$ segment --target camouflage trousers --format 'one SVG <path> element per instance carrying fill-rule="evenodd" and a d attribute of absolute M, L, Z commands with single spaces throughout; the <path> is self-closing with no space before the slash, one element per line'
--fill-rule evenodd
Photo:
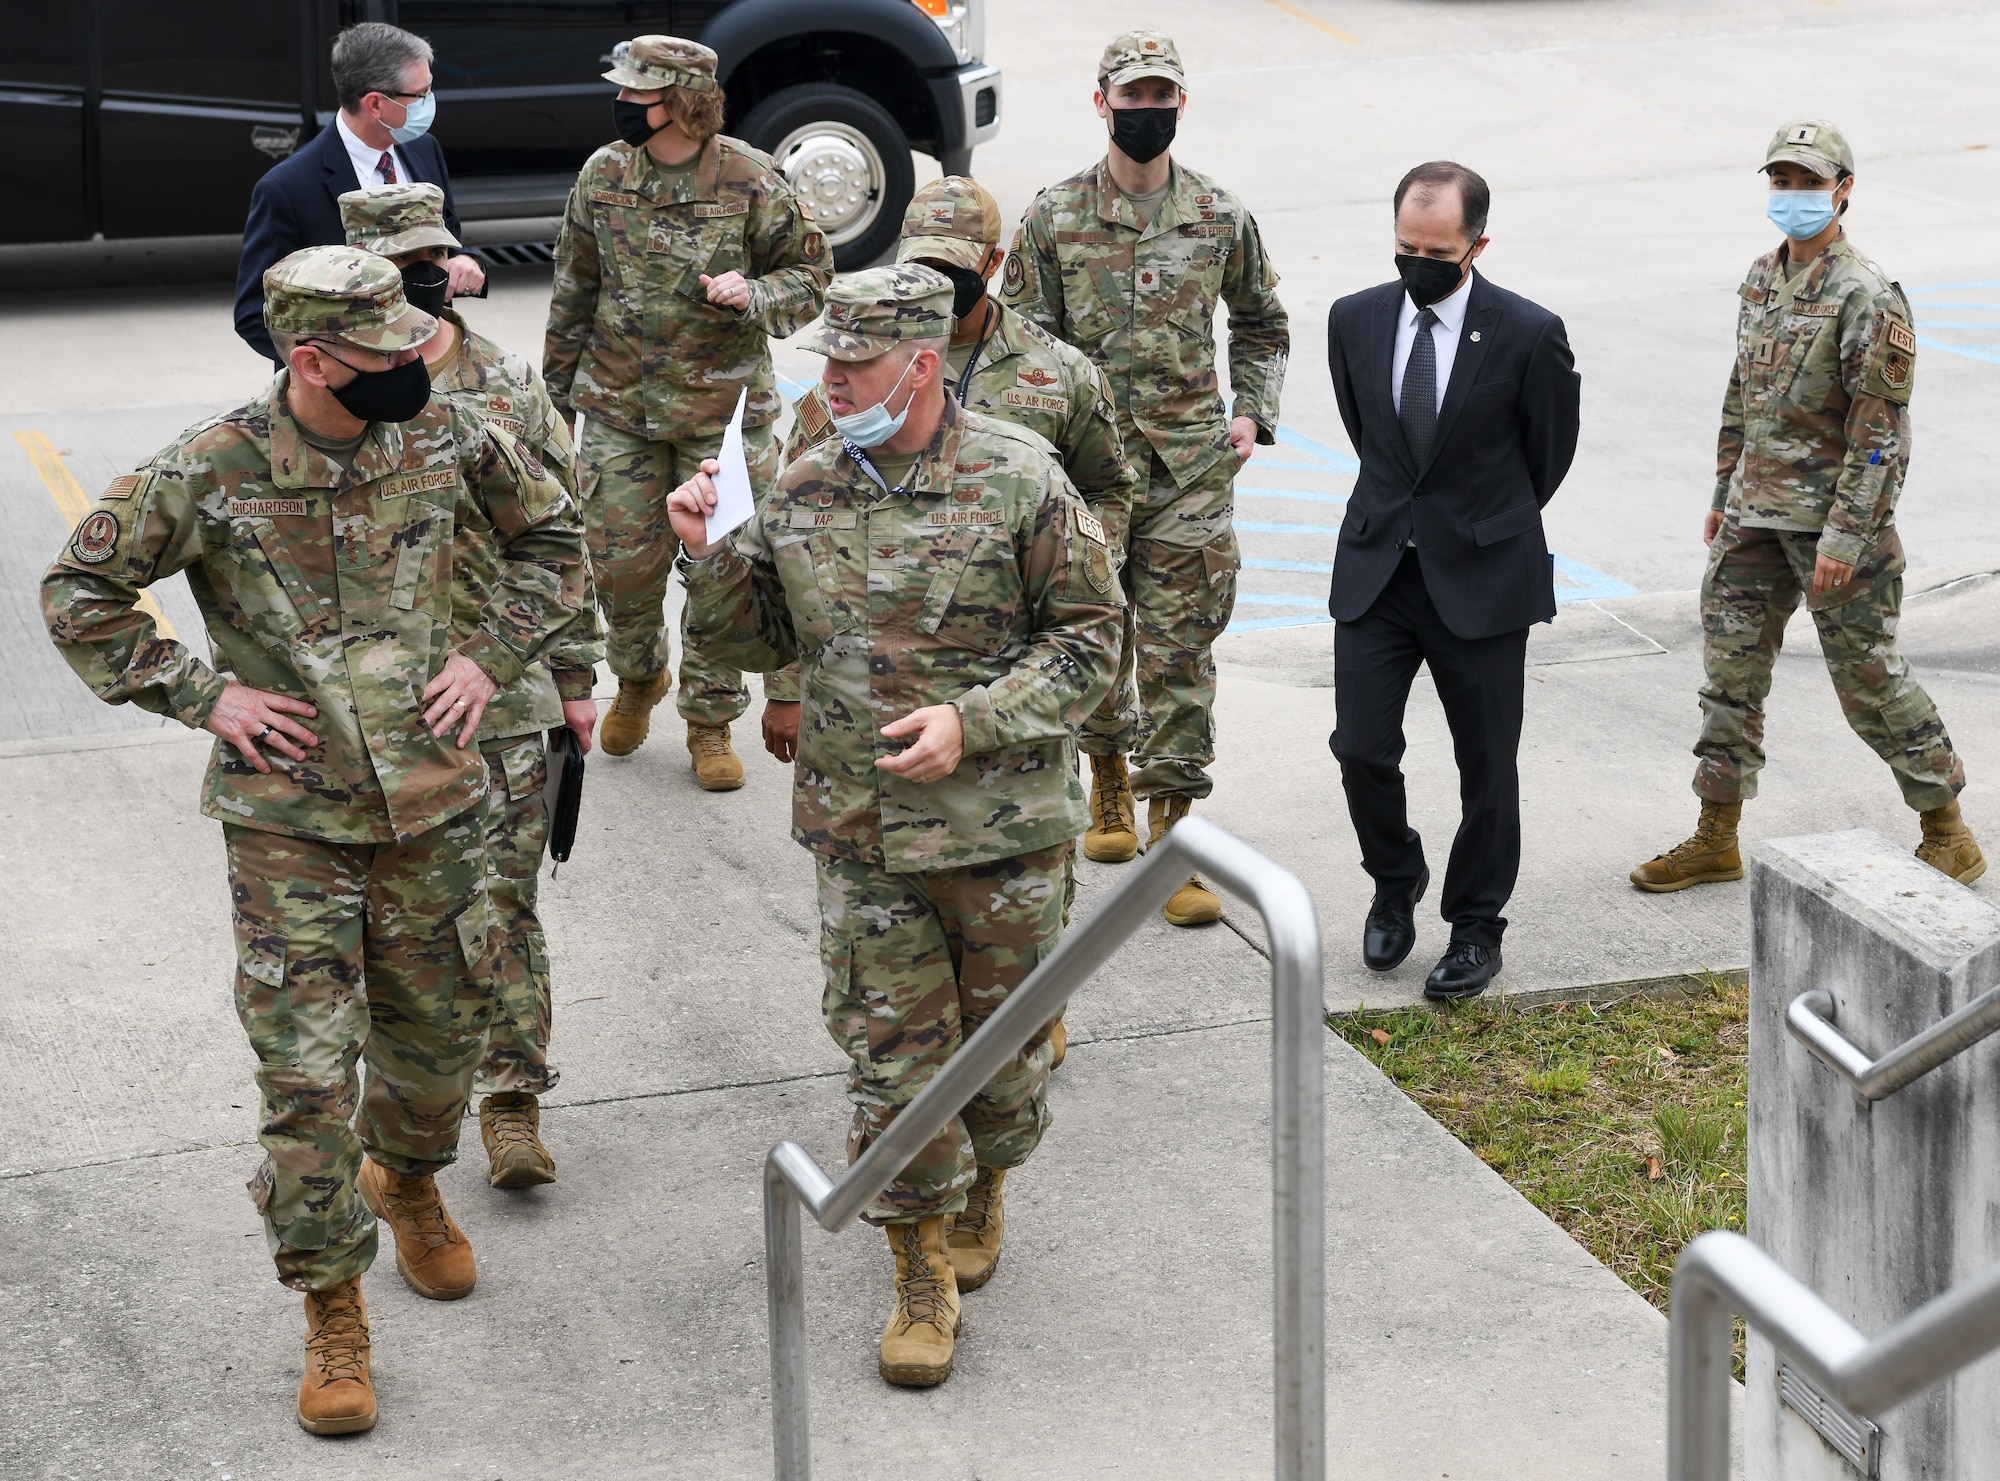
<path fill-rule="evenodd" d="M 1147 487 L 1134 502 L 1127 556 L 1121 574 L 1127 597 L 1119 669 L 1113 688 L 1084 726 L 1078 748 L 1086 754 L 1132 754 L 1136 769 L 1131 784 L 1138 799 L 1182 793 L 1197 799 L 1210 795 L 1213 783 L 1206 770 L 1214 758 L 1213 714 L 1216 691 L 1212 646 L 1233 615 L 1240 555 L 1232 524 L 1234 475 L 1239 465 L 1229 454 L 1189 489 L 1181 489 L 1155 453 Z"/>
<path fill-rule="evenodd" d="M 544 800 L 547 771 L 544 736 L 539 732 L 485 742 L 481 748 L 493 785 L 487 825 L 487 885 L 493 920 L 498 989 L 485 1055 L 474 1080 L 475 1094 L 515 1093 L 544 1094 L 556 1087 L 561 1073 L 547 1061 L 552 1022 L 550 965 L 545 934 L 537 912 L 539 874 L 548 835 L 548 820 Z"/>
<path fill-rule="evenodd" d="M 994 862 L 935 872 L 892 873 L 879 867 L 823 856 L 817 858 L 826 1025 L 850 1059 L 849 1096 L 855 1108 L 846 1148 L 852 1164 L 1060 940 L 1065 902 L 1067 843 Z M 1044 1027 L 918 1155 L 863 1215 L 878 1226 L 962 1211 L 978 1165 L 1011 1168 L 1027 1161 L 1049 1124 L 1048 1085 L 1051 1053 Z"/>
<path fill-rule="evenodd" d="M 1922 811 L 1948 805 L 1964 784 L 1964 771 L 1935 706 L 1895 647 L 1895 635 L 1902 593 L 1903 553 L 1894 527 L 1885 530 L 1844 585 L 1819 597 L 1810 594 L 1818 540 L 1814 533 L 1742 527 L 1732 515 L 1713 541 L 1701 590 L 1706 680 L 1699 696 L 1704 717 L 1693 790 L 1705 801 L 1731 803 L 1756 796 L 1758 770 L 1763 766 L 1764 705 L 1788 620 L 1805 597 L 1837 696 L 1851 729 L 1890 765 L 1909 807 Z"/>
<path fill-rule="evenodd" d="M 237 956 L 236 1007 L 256 1057 L 264 1161 L 249 1184 L 282 1284 L 301 1290 L 323 1290 L 364 1273 L 377 1253 L 377 1227 L 355 1187 L 363 1153 L 402 1175 L 430 1174 L 454 1160 L 476 1065 L 482 1053 L 496 994 L 486 877 L 486 802 L 403 844 L 337 844 L 224 825 Z"/>
<path fill-rule="evenodd" d="M 671 491 L 699 471 L 700 461 L 718 454 L 721 436 L 658 443 L 587 419 L 579 449 L 578 491 L 584 512 L 596 587 L 608 630 L 607 654 L 612 672 L 620 679 L 647 680 L 671 670 L 671 653 L 665 613 L 671 570 L 679 549 L 665 508 Z M 740 671 L 686 647 L 684 623 L 677 709 L 683 720 L 704 725 L 726 725 L 743 716 L 750 699 Z M 744 429 L 745 452 L 756 497 L 761 503 L 780 469 L 771 426 Z M 796 668 L 765 678 L 766 698 L 793 701 L 799 698 Z"/>

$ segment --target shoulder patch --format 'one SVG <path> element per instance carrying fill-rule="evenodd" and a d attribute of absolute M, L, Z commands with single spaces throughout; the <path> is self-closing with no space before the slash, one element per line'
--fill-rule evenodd
<path fill-rule="evenodd" d="M 86 564 L 93 565 L 104 563 L 115 555 L 120 535 L 120 528 L 116 519 L 109 512 L 98 510 L 85 516 L 76 529 L 70 547 L 74 558 Z"/>
<path fill-rule="evenodd" d="M 1915 338 L 1908 327 L 1892 319 L 1879 337 L 1870 357 L 1864 379 L 1863 392 L 1900 405 L 1908 405 L 1914 376 Z"/>
<path fill-rule="evenodd" d="M 1007 259 L 1003 273 L 1003 292 L 1010 296 L 1019 297 L 1025 281 L 1025 272 L 1020 255 L 1011 252 Z"/>
<path fill-rule="evenodd" d="M 794 404 L 794 411 L 800 426 L 810 443 L 818 443 L 832 434 L 834 429 L 829 410 L 821 393 L 814 388 Z"/>
<path fill-rule="evenodd" d="M 113 479 L 100 497 L 107 500 L 120 500 L 129 499 L 136 491 L 142 481 L 141 474 L 125 474 Z"/>
<path fill-rule="evenodd" d="M 1886 336 L 1891 347 L 1912 355 L 1917 347 L 1916 337 L 1910 328 L 1900 321 L 1890 320 L 1886 330 Z"/>
<path fill-rule="evenodd" d="M 1101 521 L 1079 504 L 1071 506 L 1072 522 L 1077 532 L 1096 544 L 1101 546 L 1108 543 L 1104 527 Z"/>

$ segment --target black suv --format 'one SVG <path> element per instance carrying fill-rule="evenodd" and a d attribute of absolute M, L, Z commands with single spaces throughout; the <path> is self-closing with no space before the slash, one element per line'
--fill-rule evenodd
<path fill-rule="evenodd" d="M 436 136 L 445 149 L 460 217 L 467 222 L 555 216 L 584 158 L 613 137 L 605 71 L 615 42 L 649 32 L 697 38 L 718 52 L 729 105 L 727 131 L 772 154 L 829 236 L 843 268 L 873 262 L 892 244 L 913 188 L 912 149 L 935 156 L 949 174 L 969 171 L 972 149 L 999 131 L 1001 77 L 983 62 L 985 0 L 48 0 L 9 19 L 0 63 L 0 243 L 240 233 L 255 179 L 325 125 L 336 106 L 327 60 L 335 31 L 358 20 L 386 20 L 426 37 L 435 49 Z"/>

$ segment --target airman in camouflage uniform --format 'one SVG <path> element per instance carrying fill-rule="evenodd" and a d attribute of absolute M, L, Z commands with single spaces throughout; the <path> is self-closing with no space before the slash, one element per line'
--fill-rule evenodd
<path fill-rule="evenodd" d="M 1095 771 L 1086 856 L 1112 863 L 1138 852 L 1133 797 L 1149 799 L 1149 838 L 1156 840 L 1212 788 L 1214 680 L 1211 646 L 1232 615 L 1240 556 L 1233 528 L 1233 481 L 1254 443 L 1273 443 L 1289 342 L 1288 322 L 1256 224 L 1239 199 L 1159 149 L 1137 160 L 1119 143 L 1120 114 L 1170 114 L 1185 103 L 1185 78 L 1174 42 L 1157 32 L 1135 31 L 1114 39 L 1099 62 L 1099 105 L 1114 138 L 1104 161 L 1038 194 L 1019 227 L 1003 277 L 1002 302 L 1085 352 L 1106 374 L 1121 421 L 1128 458 L 1140 473 L 1122 575 L 1129 599 L 1124 664 L 1137 669 L 1138 722 L 1124 701 L 1131 682 L 1124 676 L 1079 740 Z M 1191 925 L 1220 919 L 1220 901 L 1195 879 L 1167 904 L 1168 920 Z M 1228 303 L 1232 412 L 1227 414 L 1217 391 L 1213 318 L 1218 300 Z M 1118 182 L 1155 174 L 1161 188 L 1137 194 Z M 1139 769 L 1128 779 L 1124 757 L 1135 752 Z"/>
<path fill-rule="evenodd" d="M 583 530 L 568 493 L 514 438 L 446 401 L 430 401 L 413 347 L 434 333 L 434 320 L 407 306 L 397 272 L 380 258 L 344 246 L 310 248 L 283 259 L 265 274 L 266 321 L 288 362 L 267 394 L 193 428 L 137 472 L 113 480 L 42 581 L 43 611 L 56 646 L 96 694 L 215 732 L 202 811 L 224 824 L 238 961 L 235 1002 L 258 1060 L 264 1161 L 249 1184 L 282 1282 L 305 1292 L 309 1332 L 299 1422 L 320 1434 L 369 1428 L 376 1416 L 359 1279 L 376 1253 L 376 1216 L 391 1222 L 403 1276 L 419 1293 L 447 1300 L 472 1288 L 473 1252 L 440 1200 L 431 1175 L 451 1161 L 495 999 L 486 859 L 487 768 L 470 735 L 484 701 L 541 657 L 587 602 Z M 159 631 L 136 605 L 143 588 L 184 569 L 203 613 L 216 667 Z M 468 535 L 493 540 L 501 560 L 475 628 L 453 622 L 454 554 Z M 412 402 L 408 420 L 368 420 L 345 406 L 388 387 L 398 408 Z"/>
<path fill-rule="evenodd" d="M 497 930 L 499 999 L 474 1089 L 481 1094 L 480 1119 L 492 1186 L 516 1189 L 555 1181 L 555 1164 L 539 1136 L 539 1097 L 555 1087 L 560 1073 L 547 1059 L 552 1022 L 549 951 L 537 908 L 539 871 L 547 837 L 545 731 L 568 726 L 588 751 L 597 713 L 590 691 L 604 649 L 592 595 L 588 616 L 567 626 L 546 661 L 537 660 L 490 702 L 475 736 L 495 785 L 488 830 L 488 888 Z M 455 401 L 517 438 L 565 488 L 574 491 L 570 437 L 532 364 L 471 330 L 454 308 L 440 306 L 438 332 L 419 347 L 435 393 Z M 440 303 L 448 292 L 439 263 L 458 240 L 444 226 L 442 190 L 429 183 L 407 183 L 350 192 L 338 198 L 348 243 L 382 255 L 404 272 L 407 295 L 412 275 L 425 272 Z M 490 540 L 467 540 L 453 575 L 459 631 L 470 632 L 498 580 L 500 551 Z"/>
<path fill-rule="evenodd" d="M 1986 866 L 1955 800 L 1966 779 L 1941 718 L 1894 644 L 1905 560 L 1893 513 L 1907 468 L 1916 337 L 1902 288 L 1848 242 L 1838 222 L 1855 177 L 1852 153 L 1841 132 L 1823 120 L 1800 120 L 1777 131 L 1766 153 L 1774 221 L 1804 223 L 1753 265 L 1742 286 L 1736 349 L 1719 438 L 1718 480 L 1706 529 L 1711 548 L 1701 590 L 1706 675 L 1694 789 L 1703 806 L 1692 838 L 1631 871 L 1632 883 L 1654 893 L 1743 876 L 1737 834 L 1743 800 L 1754 797 L 1762 762 L 1763 708 L 1786 623 L 1804 595 L 1844 714 L 1855 732 L 1888 763 L 1923 829 L 1917 856 L 1963 882 L 1978 878 Z M 1802 202 L 1822 215 L 1787 214 Z"/>
<path fill-rule="evenodd" d="M 784 404 L 775 389 L 768 339 L 788 336 L 817 314 L 833 268 L 830 247 L 766 155 L 714 131 L 723 113 L 714 51 L 674 37 L 642 36 L 619 47 L 605 79 L 619 86 L 620 125 L 641 141 L 609 144 L 588 159 L 573 187 L 558 238 L 543 371 L 558 408 L 587 416 L 579 476 L 599 594 L 609 626 L 609 661 L 621 687 L 600 734 L 607 754 L 626 755 L 645 740 L 652 710 L 670 684 L 665 598 L 676 545 L 664 507 L 669 491 L 715 453 L 740 398 L 745 398 L 744 447 L 756 496 L 762 498 L 778 468 L 771 426 Z M 697 777 L 708 791 L 740 787 L 743 769 L 730 747 L 729 728 L 749 704 L 741 674 L 684 643 L 679 704 Z M 796 700 L 794 677 L 766 677 L 766 699 Z"/>
<path fill-rule="evenodd" d="M 923 266 L 898 265 L 839 278 L 807 346 L 829 356 L 829 402 L 836 413 L 867 376 L 886 410 L 912 385 L 899 429 L 868 451 L 841 437 L 816 444 L 786 468 L 758 516 L 701 560 L 686 564 L 690 632 L 743 664 L 801 663 L 804 710 L 794 797 L 794 835 L 818 860 L 827 1027 L 852 1060 L 850 1157 L 857 1157 L 1052 948 L 1061 931 L 1065 859 L 1085 816 L 1081 787 L 1067 759 L 1072 734 L 1110 684 L 1121 599 L 1103 525 L 1074 494 L 1051 446 L 1033 432 L 962 409 L 941 391 L 937 370 L 953 320 L 950 281 Z M 897 1263 L 897 1309 L 882 1340 L 881 1369 L 888 1381 L 926 1386 L 949 1376 L 959 1292 L 984 1282 L 999 1257 L 1002 1179 L 1032 1153 L 1047 1125 L 1047 1032 L 1032 1041 L 902 1173 L 865 1217 L 889 1228 Z M 674 494 L 677 519 L 691 545 L 711 492 L 704 477 Z"/>

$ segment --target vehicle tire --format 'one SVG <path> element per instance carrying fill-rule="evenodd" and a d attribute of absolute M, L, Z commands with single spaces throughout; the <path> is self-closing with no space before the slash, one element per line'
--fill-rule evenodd
<path fill-rule="evenodd" d="M 746 141 L 771 155 L 832 245 L 837 268 L 850 271 L 873 264 L 893 247 L 914 188 L 914 168 L 909 145 L 899 125 L 883 107 L 858 90 L 835 84 L 819 83 L 787 87 L 758 102 L 737 125 Z"/>

